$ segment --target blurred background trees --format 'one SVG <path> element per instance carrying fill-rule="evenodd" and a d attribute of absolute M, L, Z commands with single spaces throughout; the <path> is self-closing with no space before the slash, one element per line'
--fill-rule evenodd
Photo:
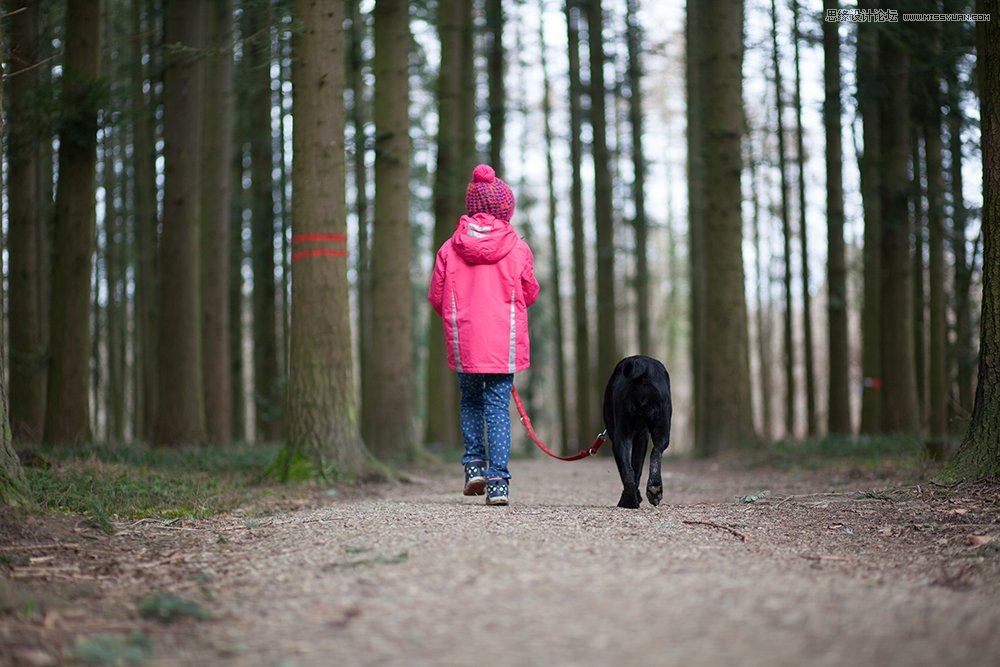
<path fill-rule="evenodd" d="M 432 0 L 389 2 L 324 0 L 315 16 L 291 0 L 4 0 L 5 177 L 3 230 L 9 434 L 16 446 L 89 441 L 215 445 L 235 441 L 283 441 L 325 466 L 370 472 L 373 459 L 400 462 L 460 446 L 454 376 L 445 366 L 440 326 L 423 300 L 434 254 L 463 212 L 465 187 L 475 163 L 490 161 L 518 196 L 514 225 L 532 244 L 543 292 L 531 315 L 534 367 L 520 378 L 536 429 L 555 446 L 575 451 L 600 430 L 599 394 L 618 357 L 639 352 L 662 358 L 674 376 L 676 447 L 705 454 L 780 438 L 891 433 L 922 435 L 936 443 L 958 442 L 984 401 L 995 401 L 977 370 L 997 331 L 985 327 L 997 294 L 984 288 L 991 230 L 981 202 L 996 202 L 996 186 L 979 167 L 997 149 L 984 117 L 1000 93 L 976 60 L 975 23 L 890 20 L 874 0 L 814 7 L 794 0 L 714 2 Z M 924 0 L 916 12 L 972 12 L 968 2 Z M 981 38 L 998 22 L 996 0 L 982 0 L 977 11 L 994 13 Z M 318 53 L 315 39 L 335 40 Z"/>

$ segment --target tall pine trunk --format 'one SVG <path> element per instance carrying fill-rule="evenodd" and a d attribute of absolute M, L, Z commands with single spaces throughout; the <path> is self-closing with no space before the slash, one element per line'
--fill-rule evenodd
<path fill-rule="evenodd" d="M 705 304 L 705 229 L 708 192 L 706 166 L 705 111 L 708 105 L 705 72 L 708 54 L 705 4 L 700 0 L 687 0 L 685 36 L 686 42 L 687 142 L 687 169 L 689 233 L 690 305 L 691 319 L 691 363 L 693 383 L 693 434 L 696 454 L 707 455 L 711 452 L 696 445 L 705 438 L 708 418 L 706 399 L 705 354 L 706 350 L 703 338 L 707 327 Z"/>
<path fill-rule="evenodd" d="M 209 5 L 205 21 L 208 28 L 207 53 L 205 60 L 205 99 L 202 156 L 201 228 L 202 354 L 207 439 L 212 443 L 225 444 L 232 440 L 229 317 L 229 246 L 231 191 L 231 170 L 233 131 L 233 64 L 232 55 L 233 9 L 231 0 L 216 0 Z"/>
<path fill-rule="evenodd" d="M 96 138 L 101 51 L 101 0 L 80 0 L 67 5 L 61 108 L 59 155 L 59 181 L 56 200 L 54 231 L 50 358 L 44 441 L 56 443 L 88 441 L 91 435 L 88 390 L 91 339 L 90 310 L 91 267 L 95 241 Z"/>
<path fill-rule="evenodd" d="M 437 152 L 434 187 L 434 209 L 435 219 L 433 243 L 435 251 L 448 239 L 464 210 L 464 182 L 471 172 L 466 167 L 471 157 L 464 152 L 468 140 L 465 129 L 474 119 L 464 118 L 464 93 L 468 71 L 465 63 L 472 60 L 470 37 L 472 0 L 444 0 L 439 4 L 438 23 L 442 62 L 464 63 L 460 66 L 440 68 L 438 82 L 438 125 Z M 426 444 L 460 446 L 457 382 L 447 364 L 446 351 L 440 320 L 432 316 L 429 320 L 426 395 L 427 399 L 424 438 Z"/>
<path fill-rule="evenodd" d="M 862 395 L 860 433 L 871 435 L 880 432 L 883 395 L 882 380 L 880 293 L 882 220 L 883 216 L 880 193 L 882 188 L 881 124 L 879 110 L 881 96 L 878 77 L 881 58 L 877 31 L 859 23 L 857 27 L 857 101 L 863 124 L 863 153 L 859 158 L 860 182 L 864 215 L 864 245 L 863 256 L 864 300 L 862 308 Z M 872 9 L 876 4 L 870 0 L 861 0 L 859 6 L 863 9 Z"/>
<path fill-rule="evenodd" d="M 781 211 L 784 273 L 783 282 L 784 291 L 783 364 L 785 375 L 785 437 L 794 437 L 795 432 L 797 399 L 795 383 L 795 362 L 793 332 L 793 320 L 794 310 L 792 290 L 792 263 L 791 250 L 792 234 L 789 207 L 789 187 L 787 173 L 785 137 L 783 118 L 783 96 L 780 57 L 777 36 L 778 17 L 775 0 L 771 0 L 772 24 L 772 58 L 776 95 L 778 158 L 781 188 Z"/>
<path fill-rule="evenodd" d="M 412 358 L 410 266 L 409 184 L 410 170 L 409 107 L 408 67 L 410 39 L 408 5 L 404 0 L 382 0 L 374 8 L 375 72 L 374 111 L 375 133 L 375 195 L 371 258 L 372 356 L 369 360 L 363 400 L 363 435 L 366 443 L 376 457 L 383 461 L 413 462 L 418 454 L 412 423 Z"/>
<path fill-rule="evenodd" d="M 133 186 L 134 228 L 136 251 L 135 301 L 135 372 L 134 431 L 138 439 L 150 439 L 156 406 L 156 328 L 155 323 L 156 301 L 156 261 L 157 231 L 155 154 L 152 123 L 154 115 L 153 84 L 148 95 L 143 90 L 147 77 L 143 60 L 144 51 L 152 51 L 151 47 L 143 49 L 144 43 L 152 45 L 154 38 L 146 37 L 147 31 L 155 35 L 150 17 L 143 23 L 143 0 L 131 0 L 131 15 L 133 36 L 130 69 L 132 97 L 132 113 L 134 169 Z"/>
<path fill-rule="evenodd" d="M 649 275 L 647 249 L 647 223 L 645 207 L 645 185 L 646 165 L 642 141 L 643 129 L 642 94 L 641 35 L 638 16 L 638 0 L 628 0 L 627 7 L 628 78 L 630 93 L 629 115 L 631 128 L 632 154 L 634 172 L 633 195 L 635 210 L 636 297 L 637 301 L 639 350 L 649 355 L 652 349 L 650 316 Z"/>
<path fill-rule="evenodd" d="M 879 69 L 883 90 L 880 106 L 882 173 L 881 205 L 882 213 L 880 299 L 883 398 L 881 426 L 885 432 L 914 433 L 919 430 L 920 423 L 918 410 L 913 331 L 912 271 L 908 203 L 910 184 L 909 170 L 910 150 L 910 111 L 907 102 L 909 91 L 909 58 L 901 23 L 882 32 L 879 37 Z"/>
<path fill-rule="evenodd" d="M 504 173 L 502 158 L 505 139 L 506 119 L 506 91 L 504 86 L 505 56 L 503 45 L 504 12 L 502 0 L 485 0 L 487 55 L 487 72 L 490 131 L 490 163 L 498 174 Z"/>
<path fill-rule="evenodd" d="M 823 111 L 826 146 L 826 165 L 827 187 L 826 195 L 828 254 L 827 267 L 828 301 L 827 305 L 829 378 L 828 393 L 828 420 L 827 429 L 829 433 L 845 435 L 852 432 L 850 408 L 849 375 L 847 272 L 844 232 L 844 212 L 840 46 L 839 23 L 823 21 L 825 103 Z M 824 0 L 824 10 L 837 8 L 838 0 Z"/>
<path fill-rule="evenodd" d="M 40 198 L 39 167 L 41 160 L 34 100 L 40 96 L 40 71 L 38 65 L 40 49 L 40 2 L 15 0 L 3 3 L 4 11 L 11 15 L 8 24 L 7 84 L 9 95 L 7 124 L 8 136 L 8 204 L 10 383 L 10 426 L 13 440 L 25 443 L 38 443 L 42 439 L 45 417 L 46 354 L 42 302 L 42 242 L 47 222 L 38 204 Z"/>
<path fill-rule="evenodd" d="M 246 69 L 248 89 L 247 105 L 248 123 L 247 129 L 250 149 L 251 197 L 251 251 L 253 275 L 252 307 L 253 319 L 253 393 L 255 404 L 256 439 L 260 441 L 272 441 L 280 438 L 280 422 L 284 397 L 279 377 L 275 264 L 275 228 L 273 172 L 274 166 L 272 123 L 271 71 L 272 59 L 270 34 L 272 17 L 270 5 L 263 3 L 251 3 L 245 8 L 244 23 Z"/>
<path fill-rule="evenodd" d="M 287 448 L 286 462 L 297 453 L 306 454 L 323 473 L 332 470 L 346 476 L 366 476 L 373 471 L 373 462 L 360 437 L 354 384 L 347 270 L 344 135 L 345 115 L 343 97 L 345 82 L 342 0 L 291 0 L 293 22 L 302 27 L 292 35 L 292 68 L 293 108 L 297 118 L 293 128 L 293 238 L 306 239 L 293 245 Z"/>
<path fill-rule="evenodd" d="M 705 319 L 712 324 L 704 330 L 705 356 L 705 405 L 708 416 L 703 437 L 696 442 L 697 450 L 712 453 L 750 443 L 754 440 L 750 391 L 749 356 L 742 248 L 741 140 L 745 125 L 742 95 L 743 34 L 743 3 L 720 2 L 706 2 L 707 66 L 704 73 L 707 97 L 712 101 L 705 111 L 706 177 L 714 190 L 705 207 L 705 249 L 712 249 L 705 256 Z"/>
<path fill-rule="evenodd" d="M 795 77 L 794 105 L 796 113 L 796 160 L 798 171 L 799 230 L 803 308 L 803 351 L 806 398 L 807 431 L 810 436 L 815 436 L 819 430 L 816 400 L 812 325 L 812 312 L 810 288 L 810 276 L 807 227 L 807 206 L 805 180 L 805 165 L 804 132 L 802 121 L 801 85 L 800 66 L 800 26 L 799 0 L 792 0 L 793 18 L 794 71 Z"/>
<path fill-rule="evenodd" d="M 590 78 L 591 123 L 593 132 L 593 157 L 594 167 L 597 273 L 597 331 L 598 337 L 597 364 L 597 377 L 609 377 L 618 362 L 618 350 L 616 326 L 617 319 L 615 288 L 615 233 L 612 206 L 612 181 L 610 169 L 611 159 L 607 143 L 606 92 L 604 78 L 603 12 L 601 0 L 589 0 L 587 13 Z"/>
<path fill-rule="evenodd" d="M 543 112 L 546 160 L 548 224 L 549 238 L 550 268 L 548 283 L 551 295 L 555 326 L 555 365 L 558 414 L 561 449 L 565 454 L 570 447 L 567 396 L 567 384 L 565 362 L 565 327 L 563 315 L 563 303 L 559 277 L 560 273 L 559 245 L 557 231 L 557 201 L 554 160 L 553 156 L 554 142 L 552 127 L 552 105 L 546 44 L 544 37 L 544 23 L 539 22 L 540 61 L 543 81 Z"/>
<path fill-rule="evenodd" d="M 1000 25 L 995 21 L 979 21 L 977 25 L 977 49 L 981 107 L 981 135 L 984 199 L 982 213 L 983 253 L 983 292 L 981 318 L 980 357 L 977 390 L 971 421 L 961 446 L 942 474 L 945 479 L 964 480 L 1000 479 Z M 978 0 L 977 12 L 991 12 L 996 17 L 998 9 L 996 0 Z"/>
<path fill-rule="evenodd" d="M 13 447 L 13 440 L 10 426 L 6 382 L 2 379 L 6 377 L 5 367 L 6 351 L 2 335 L 0 335 L 0 505 L 13 506 L 21 506 L 30 504 L 30 491 L 16 452 Z M 4 124 L 2 115 L 0 115 L 0 136 L 3 136 Z M 4 44 L 1 31 L 0 34 L 0 51 L 3 51 Z M 2 87 L 0 87 L 0 109 L 3 101 Z M 2 190 L 2 176 L 0 176 L 0 190 Z M 2 243 L 0 243 L 0 257 L 2 257 Z M 0 264 L 0 274 L 3 268 Z"/>
<path fill-rule="evenodd" d="M 572 173 L 570 200 L 571 204 L 572 254 L 573 258 L 574 368 L 576 427 L 573 440 L 581 441 L 598 427 L 596 393 L 592 385 L 592 370 L 589 313 L 587 302 L 588 288 L 584 227 L 582 177 L 582 118 L 579 43 L 580 10 L 575 0 L 565 0 L 565 11 L 567 26 L 569 83 L 570 133 L 570 158 Z"/>
<path fill-rule="evenodd" d="M 167 446 L 201 443 L 205 437 L 204 399 L 202 378 L 199 276 L 199 225 L 202 89 L 202 73 L 198 53 L 203 41 L 203 23 L 191 18 L 202 16 L 202 2 L 167 0 L 165 19 L 166 43 L 181 46 L 168 53 L 164 78 L 164 219 L 160 253 L 161 274 L 158 315 L 158 405 L 153 439 L 155 444 Z"/>

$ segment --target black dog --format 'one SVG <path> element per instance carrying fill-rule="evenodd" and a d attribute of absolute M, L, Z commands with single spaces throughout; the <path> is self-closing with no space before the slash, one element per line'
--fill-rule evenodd
<path fill-rule="evenodd" d="M 637 355 L 622 359 L 615 368 L 606 386 L 603 409 L 607 437 L 611 440 L 615 459 L 622 480 L 623 490 L 618 506 L 626 508 L 638 508 L 641 501 L 639 486 L 648 440 L 651 436 L 653 445 L 646 491 L 649 502 L 656 507 L 662 499 L 661 458 L 669 443 L 672 409 L 669 374 L 661 362 L 648 356 Z"/>

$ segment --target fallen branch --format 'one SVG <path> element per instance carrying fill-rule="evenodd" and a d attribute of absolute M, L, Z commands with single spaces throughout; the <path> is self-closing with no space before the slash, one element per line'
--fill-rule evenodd
<path fill-rule="evenodd" d="M 827 560 L 830 561 L 848 561 L 850 558 L 839 556 L 822 555 L 806 554 L 802 554 L 801 557 L 808 560 L 821 561 Z"/>
<path fill-rule="evenodd" d="M 720 529 L 727 531 L 740 538 L 743 543 L 748 542 L 748 536 L 745 534 L 731 527 L 721 524 L 709 521 L 687 520 L 683 520 L 682 523 L 690 525 L 703 525 Z"/>

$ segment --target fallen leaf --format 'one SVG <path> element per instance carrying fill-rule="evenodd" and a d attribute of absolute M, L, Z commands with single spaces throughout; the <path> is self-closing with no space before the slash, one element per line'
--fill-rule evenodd
<path fill-rule="evenodd" d="M 966 536 L 967 543 L 973 546 L 978 547 L 986 545 L 996 541 L 996 536 L 986 535 L 971 534 Z"/>
<path fill-rule="evenodd" d="M 951 515 L 963 515 L 967 514 L 969 510 L 964 508 L 957 508 L 948 510 L 944 513 Z"/>

